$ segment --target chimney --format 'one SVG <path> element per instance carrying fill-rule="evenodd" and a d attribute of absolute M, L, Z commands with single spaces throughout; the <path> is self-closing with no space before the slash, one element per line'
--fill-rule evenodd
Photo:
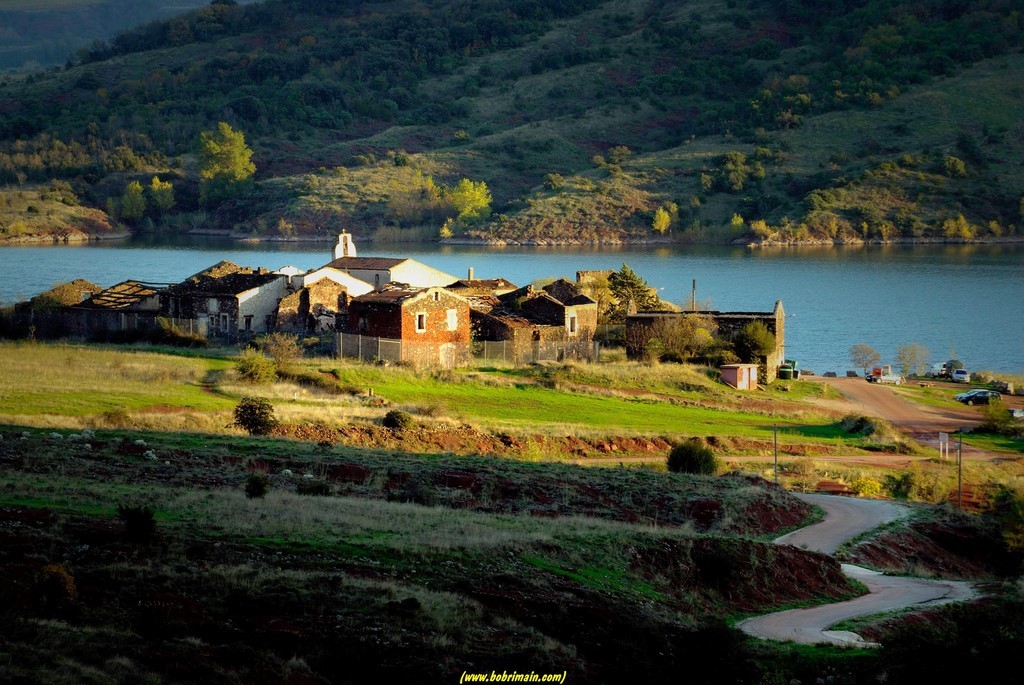
<path fill-rule="evenodd" d="M 345 257 L 356 257 L 356 249 L 351 235 L 346 232 L 341 232 L 338 236 L 337 244 L 334 248 L 334 259 L 339 259 Z"/>
<path fill-rule="evenodd" d="M 467 279 L 470 281 L 474 280 L 474 269 L 471 265 L 468 269 L 468 274 Z"/>

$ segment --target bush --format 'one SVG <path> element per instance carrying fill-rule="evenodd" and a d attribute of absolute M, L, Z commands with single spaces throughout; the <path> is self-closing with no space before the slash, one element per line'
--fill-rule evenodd
<path fill-rule="evenodd" d="M 875 478 L 865 477 L 856 479 L 851 483 L 850 487 L 859 497 L 875 498 L 882 494 L 882 483 Z"/>
<path fill-rule="evenodd" d="M 70 572 L 63 566 L 55 564 L 48 564 L 42 568 L 36 576 L 33 588 L 33 593 L 36 604 L 41 609 L 59 609 L 73 603 L 77 598 L 77 591 L 74 579 Z"/>
<path fill-rule="evenodd" d="M 265 474 L 259 473 L 253 473 L 246 478 L 244 489 L 247 497 L 251 499 L 264 497 L 269 490 L 269 479 Z"/>
<path fill-rule="evenodd" d="M 234 424 L 250 433 L 250 435 L 268 435 L 278 423 L 273 414 L 273 406 L 267 399 L 255 397 L 243 397 L 234 410 L 235 419 Z"/>
<path fill-rule="evenodd" d="M 296 489 L 297 494 L 303 495 L 320 496 L 326 496 L 332 493 L 330 485 L 326 481 L 310 479 L 306 479 L 298 482 Z"/>
<path fill-rule="evenodd" d="M 153 509 L 145 505 L 118 504 L 117 508 L 118 516 L 124 524 L 124 534 L 128 540 L 138 543 L 148 543 L 154 534 L 156 522 Z"/>
<path fill-rule="evenodd" d="M 914 474 L 910 473 L 904 473 L 899 475 L 886 475 L 884 479 L 884 487 L 893 499 L 902 500 L 907 500 L 914 488 L 915 482 Z"/>
<path fill-rule="evenodd" d="M 239 356 L 236 366 L 238 373 L 244 380 L 256 384 L 268 384 L 277 380 L 277 372 L 275 362 L 265 354 L 252 348 L 246 348 Z"/>
<path fill-rule="evenodd" d="M 278 369 L 285 369 L 297 359 L 301 357 L 303 353 L 296 336 L 292 334 L 280 333 L 270 333 L 257 339 L 255 343 L 259 349 L 271 358 Z"/>
<path fill-rule="evenodd" d="M 412 426 L 414 422 L 413 417 L 408 413 L 401 410 L 390 410 L 384 417 L 382 421 L 383 426 L 396 430 L 404 430 Z"/>
<path fill-rule="evenodd" d="M 692 438 L 672 448 L 667 459 L 667 467 L 670 472 L 679 473 L 714 475 L 719 467 L 719 462 L 710 448 L 699 438 Z"/>

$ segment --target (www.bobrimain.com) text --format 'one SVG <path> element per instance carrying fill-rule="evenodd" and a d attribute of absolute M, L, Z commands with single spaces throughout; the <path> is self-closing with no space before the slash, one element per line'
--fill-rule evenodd
<path fill-rule="evenodd" d="M 475 673 L 463 672 L 459 682 L 464 683 L 557 683 L 564 685 L 567 677 L 567 671 L 560 674 L 539 674 L 535 672 L 525 673 L 504 671 L 500 673 L 493 671 L 489 673 Z"/>

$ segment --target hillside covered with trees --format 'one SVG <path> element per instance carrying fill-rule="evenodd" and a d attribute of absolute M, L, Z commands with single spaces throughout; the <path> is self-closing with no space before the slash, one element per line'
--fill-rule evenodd
<path fill-rule="evenodd" d="M 0 240 L 51 235 L 87 209 L 92 224 L 171 232 L 217 229 L 238 236 L 288 239 L 326 237 L 343 228 L 379 240 L 466 239 L 496 242 L 587 243 L 678 241 L 855 242 L 869 240 L 978 240 L 1021 234 L 1024 154 L 1024 62 L 1019 4 L 1010 0 L 915 2 L 907 0 L 758 0 L 641 2 L 622 0 L 337 3 L 323 0 L 275 0 L 253 4 L 217 0 L 199 10 L 139 27 L 81 52 L 61 68 L 0 80 L 0 232 Z M 199 141 L 226 129 L 255 172 L 210 194 L 209 162 Z"/>

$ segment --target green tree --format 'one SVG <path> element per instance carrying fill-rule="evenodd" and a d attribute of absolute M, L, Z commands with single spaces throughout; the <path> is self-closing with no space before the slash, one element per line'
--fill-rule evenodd
<path fill-rule="evenodd" d="M 664 234 L 671 224 L 671 217 L 668 211 L 664 208 L 658 208 L 655 213 L 652 223 L 652 227 L 654 231 L 660 234 Z"/>
<path fill-rule="evenodd" d="M 473 221 L 487 217 L 490 212 L 491 194 L 485 182 L 476 182 L 463 178 L 453 187 L 447 190 L 445 194 L 452 207 L 457 213 L 457 221 Z"/>
<path fill-rule="evenodd" d="M 737 151 L 731 151 L 724 154 L 720 159 L 720 182 L 722 190 L 736 192 L 743 190 L 753 170 L 748 164 L 746 156 L 742 153 Z"/>
<path fill-rule="evenodd" d="M 861 343 L 851 346 L 849 352 L 851 360 L 854 366 L 861 367 L 865 375 L 869 367 L 872 367 L 880 361 L 880 354 L 868 345 Z"/>
<path fill-rule="evenodd" d="M 620 323 L 624 321 L 627 314 L 636 311 L 648 311 L 658 309 L 662 304 L 655 291 L 647 283 L 624 263 L 620 271 L 610 274 L 608 281 L 611 292 L 617 303 L 610 309 L 609 320 Z"/>
<path fill-rule="evenodd" d="M 632 153 L 631 149 L 623 145 L 613 147 L 609 151 L 609 161 L 613 164 L 621 164 L 631 157 Z"/>
<path fill-rule="evenodd" d="M 120 206 L 121 217 L 126 220 L 134 222 L 141 220 L 145 213 L 147 203 L 143 191 L 142 185 L 137 181 L 132 181 L 128 185 L 121 199 Z"/>
<path fill-rule="evenodd" d="M 252 151 L 245 143 L 244 134 L 231 128 L 226 122 L 220 122 L 216 130 L 201 132 L 199 138 L 200 188 L 200 201 L 205 204 L 216 203 L 237 195 L 250 187 L 256 169 L 255 164 L 251 161 Z"/>
<path fill-rule="evenodd" d="M 734 345 L 737 354 L 744 363 L 756 363 L 774 351 L 776 346 L 776 338 L 762 321 L 754 321 L 744 325 L 734 338 Z"/>
<path fill-rule="evenodd" d="M 169 211 L 174 205 L 175 201 L 173 184 L 168 181 L 161 181 L 158 177 L 154 176 L 148 188 L 149 199 L 153 206 L 157 210 L 161 213 Z"/>

